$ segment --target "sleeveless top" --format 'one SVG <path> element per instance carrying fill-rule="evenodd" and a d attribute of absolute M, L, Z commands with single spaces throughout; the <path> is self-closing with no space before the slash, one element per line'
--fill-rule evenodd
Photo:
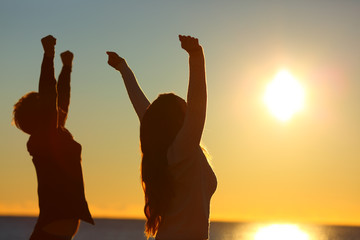
<path fill-rule="evenodd" d="M 194 239 L 208 239 L 210 204 L 210 200 L 217 187 L 217 179 L 202 150 L 200 147 L 186 158 L 176 164 L 168 166 L 174 181 L 174 191 L 175 195 L 161 221 L 156 237 L 157 240 L 178 239 L 185 239 L 189 240 Z M 168 153 L 168 157 L 172 157 L 172 153 Z"/>
<path fill-rule="evenodd" d="M 40 227 L 57 220 L 73 218 L 80 219 L 89 223 L 95 224 L 89 210 L 85 197 L 83 177 L 81 163 L 81 145 L 74 140 L 70 132 L 64 128 L 59 128 L 51 132 L 41 133 L 31 135 L 27 144 L 27 148 L 30 154 L 33 158 L 32 160 L 36 170 L 38 185 L 38 193 L 40 213 L 37 224 Z"/>

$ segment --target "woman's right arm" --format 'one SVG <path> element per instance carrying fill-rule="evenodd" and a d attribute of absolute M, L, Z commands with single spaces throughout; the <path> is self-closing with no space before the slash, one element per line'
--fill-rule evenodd
<path fill-rule="evenodd" d="M 196 150 L 199 149 L 199 145 L 201 140 L 206 117 L 207 99 L 206 77 L 205 70 L 205 59 L 202 47 L 198 44 L 198 39 L 188 36 L 181 36 L 180 34 L 179 39 L 181 43 L 181 47 L 189 54 L 189 79 L 187 101 L 187 109 L 183 125 L 177 135 L 168 151 L 169 163 L 172 164 L 176 164 L 185 159 Z"/>
<path fill-rule="evenodd" d="M 124 59 L 118 56 L 118 54 L 114 52 L 107 52 L 108 56 L 108 64 L 120 72 L 122 76 L 128 95 L 140 121 L 141 121 L 150 103 L 141 89 L 132 71 L 129 67 Z"/>

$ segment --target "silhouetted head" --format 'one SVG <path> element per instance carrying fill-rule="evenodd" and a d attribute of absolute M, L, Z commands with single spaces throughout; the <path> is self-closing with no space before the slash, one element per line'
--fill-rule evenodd
<path fill-rule="evenodd" d="M 142 184 L 145 195 L 145 205 L 144 210 L 147 220 L 145 231 L 148 237 L 156 234 L 162 216 L 173 194 L 172 189 L 172 183 L 171 178 L 168 172 L 167 150 L 172 143 L 183 124 L 186 111 L 186 102 L 181 98 L 171 93 L 169 94 L 161 94 L 148 108 L 142 119 L 140 129 L 140 138 L 142 154 L 141 174 L 142 180 Z"/>
<path fill-rule="evenodd" d="M 157 99 L 150 105 L 145 113 L 141 122 L 140 131 L 141 148 L 143 153 L 157 152 L 160 150 L 166 150 L 172 142 L 183 124 L 186 108 L 186 102 L 181 98 L 171 93 L 159 95 Z"/>
<path fill-rule="evenodd" d="M 37 92 L 30 92 L 25 95 L 21 98 L 19 100 L 14 106 L 13 113 L 13 121 L 16 126 L 17 127 L 21 130 L 25 132 L 25 133 L 32 134 L 38 129 L 40 123 L 39 119 L 41 114 L 41 110 L 40 106 L 39 95 Z"/>

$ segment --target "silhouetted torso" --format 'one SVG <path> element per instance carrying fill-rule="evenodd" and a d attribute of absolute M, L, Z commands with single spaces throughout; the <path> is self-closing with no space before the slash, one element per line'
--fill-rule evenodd
<path fill-rule="evenodd" d="M 83 177 L 81 167 L 81 145 L 75 141 L 69 131 L 63 127 L 58 129 L 32 135 L 27 143 L 28 151 L 33 158 L 33 162 L 36 170 L 38 182 L 38 191 L 40 212 L 38 222 L 38 228 L 55 220 L 74 218 L 83 220 L 90 223 L 94 223 L 90 213 L 85 199 Z"/>
<path fill-rule="evenodd" d="M 171 202 L 169 208 L 164 215 L 159 227 L 156 239 L 162 240 L 175 239 L 208 239 L 210 204 L 210 200 L 217 187 L 217 182 L 216 177 L 207 160 L 200 146 L 193 154 L 189 155 L 187 159 L 184 159 L 177 164 L 169 167 L 169 169 L 174 179 L 174 187 L 175 197 Z M 171 158 L 171 153 L 167 155 Z"/>

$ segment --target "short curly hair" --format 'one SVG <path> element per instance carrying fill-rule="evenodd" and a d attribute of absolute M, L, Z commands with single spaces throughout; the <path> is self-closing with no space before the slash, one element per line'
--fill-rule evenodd
<path fill-rule="evenodd" d="M 39 123 L 40 107 L 39 94 L 36 92 L 29 92 L 19 99 L 19 101 L 14 105 L 13 114 L 13 122 L 17 128 L 18 128 L 26 133 L 31 134 L 35 131 Z"/>

